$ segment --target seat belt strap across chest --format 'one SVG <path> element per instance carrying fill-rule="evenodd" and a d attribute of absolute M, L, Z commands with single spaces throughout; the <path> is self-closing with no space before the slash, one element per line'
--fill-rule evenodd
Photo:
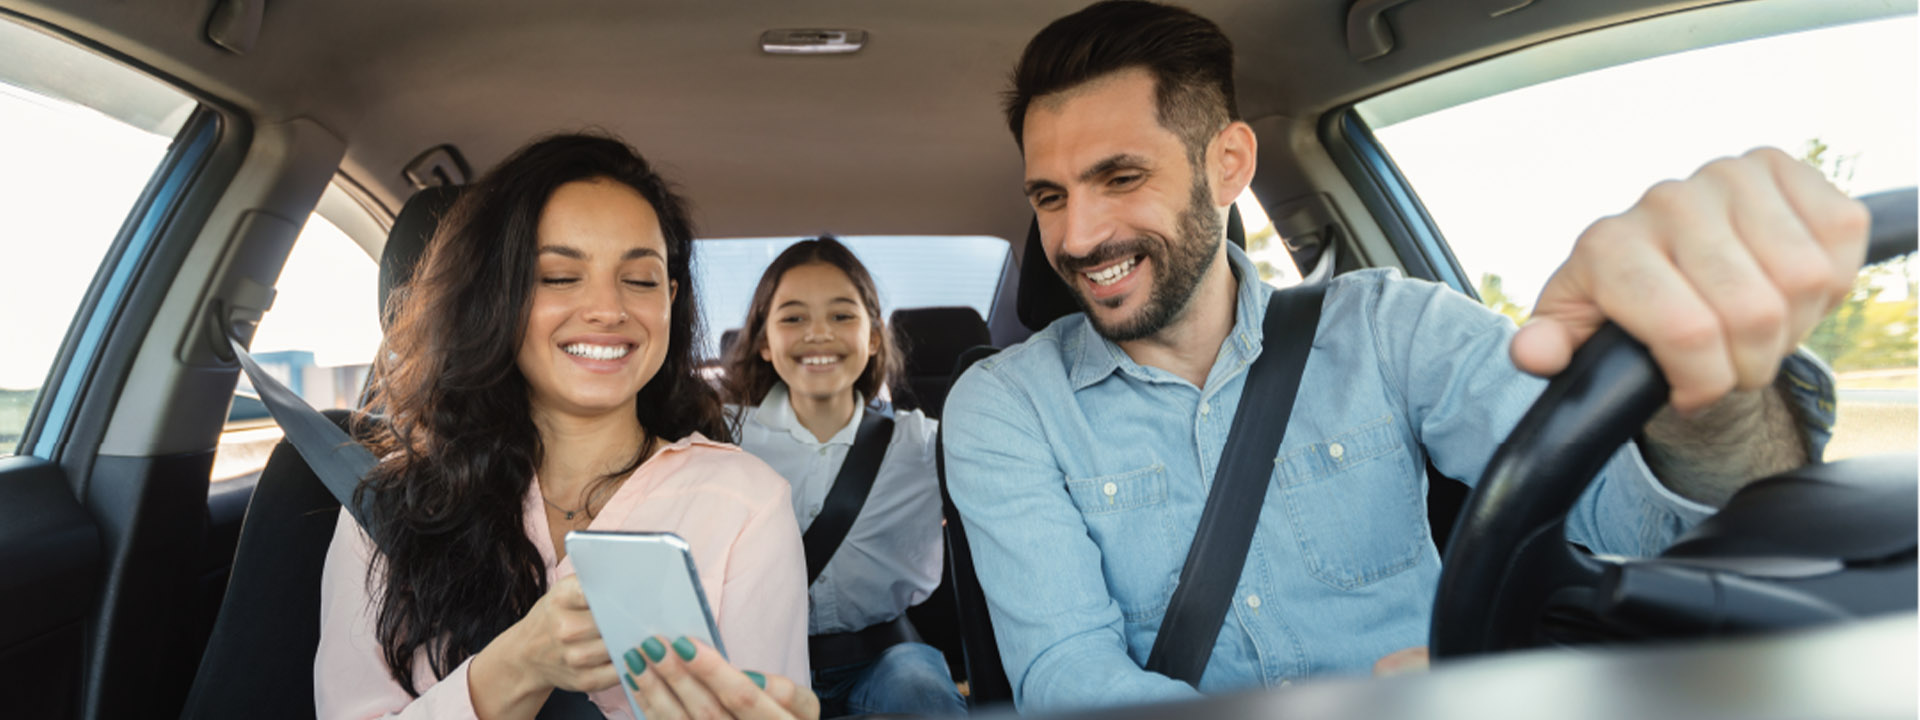
<path fill-rule="evenodd" d="M 334 423 L 309 405 L 297 394 L 261 368 L 237 338 L 228 337 L 235 356 L 259 397 L 289 442 L 333 496 L 369 536 L 377 538 L 366 508 L 354 502 L 354 493 L 360 482 L 378 463 L 373 454 Z"/>
<path fill-rule="evenodd" d="M 229 343 L 236 359 L 284 435 L 321 482 L 364 531 L 377 541 L 367 508 L 354 502 L 355 491 L 361 480 L 377 463 L 377 458 L 337 425 L 309 405 L 297 394 L 261 368 L 237 338 L 229 336 Z M 539 720 L 600 720 L 604 716 L 584 693 L 555 689 L 535 716 Z"/>
<path fill-rule="evenodd" d="M 1325 285 L 1317 283 L 1276 291 L 1270 295 L 1264 322 L 1261 352 L 1248 370 L 1241 397 L 1195 536 L 1145 668 L 1197 687 L 1205 671 L 1240 578 L 1269 485 L 1319 319 Z"/>
<path fill-rule="evenodd" d="M 822 505 L 822 509 L 810 524 L 802 539 L 807 567 L 809 587 L 815 581 L 844 540 L 870 494 L 891 439 L 894 423 L 892 418 L 868 407 L 856 431 L 854 441 L 846 456 Z"/>

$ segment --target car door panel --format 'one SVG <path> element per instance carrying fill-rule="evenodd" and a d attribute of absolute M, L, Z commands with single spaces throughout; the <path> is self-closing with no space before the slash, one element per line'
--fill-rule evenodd
<path fill-rule="evenodd" d="M 6 513 L 0 527 L 0 615 L 10 619 L 0 629 L 0 699 L 0 708 L 8 708 L 13 717 L 58 717 L 70 715 L 78 705 L 85 623 L 100 580 L 101 548 L 96 524 L 76 499 L 62 469 L 42 459 L 24 456 L 0 458 L 0 508 L 34 508 L 32 513 Z"/>

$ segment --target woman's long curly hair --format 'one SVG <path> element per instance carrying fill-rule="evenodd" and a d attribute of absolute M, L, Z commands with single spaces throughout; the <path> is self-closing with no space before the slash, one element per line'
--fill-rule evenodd
<path fill-rule="evenodd" d="M 384 419 L 362 418 L 379 462 L 357 491 L 356 501 L 369 496 L 377 555 L 368 578 L 380 594 L 376 634 L 391 674 L 409 694 L 418 695 L 411 669 L 422 650 L 436 679 L 445 675 L 526 614 L 547 589 L 544 561 L 525 531 L 523 503 L 544 452 L 516 355 L 526 329 L 537 272 L 537 227 L 548 200 L 562 184 L 605 178 L 634 188 L 657 212 L 665 240 L 669 278 L 676 282 L 665 363 L 637 394 L 636 415 L 650 436 L 672 441 L 697 431 L 722 442 L 730 439 L 717 393 L 697 373 L 700 326 L 692 271 L 693 234 L 686 203 L 629 145 L 609 137 L 573 134 L 548 137 L 521 149 L 464 192 L 436 231 L 409 286 L 395 293 L 385 348 L 375 367 L 376 386 L 369 406 L 385 411 Z M 597 480 L 587 497 L 607 491 L 644 461 L 637 447 L 630 467 Z"/>

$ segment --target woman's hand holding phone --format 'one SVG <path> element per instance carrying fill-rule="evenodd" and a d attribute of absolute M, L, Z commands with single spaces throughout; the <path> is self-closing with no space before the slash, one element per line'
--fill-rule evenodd
<path fill-rule="evenodd" d="M 688 720 L 692 718 L 730 717 L 745 720 L 818 720 L 821 709 L 817 697 L 808 686 L 797 684 L 788 678 L 737 669 L 706 643 L 691 638 L 668 639 L 656 636 L 625 655 L 624 677 L 627 687 L 648 720 Z"/>
<path fill-rule="evenodd" d="M 619 682 L 618 674 L 591 613 L 577 575 L 569 575 L 558 580 L 515 627 L 520 642 L 522 667 L 545 684 L 564 690 L 591 692 L 611 687 Z"/>
<path fill-rule="evenodd" d="M 469 669 L 469 692 L 480 717 L 531 717 L 545 702 L 552 689 L 592 692 L 618 685 L 620 675 L 606 649 L 576 575 L 569 575 L 554 583 L 526 615 L 475 656 Z"/>

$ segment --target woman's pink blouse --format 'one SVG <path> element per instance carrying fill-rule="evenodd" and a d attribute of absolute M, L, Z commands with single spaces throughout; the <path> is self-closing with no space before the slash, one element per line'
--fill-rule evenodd
<path fill-rule="evenodd" d="M 623 483 L 589 527 L 596 530 L 672 531 L 688 542 L 731 662 L 737 667 L 781 674 L 804 686 L 809 684 L 805 563 L 800 536 L 789 501 L 789 484 L 762 461 L 733 447 L 694 435 L 660 450 Z M 432 677 L 425 655 L 418 655 L 413 669 L 418 698 L 410 698 L 389 673 L 375 634 L 378 586 L 369 587 L 368 569 L 373 553 L 371 541 L 344 511 L 327 555 L 322 583 L 321 636 L 314 669 L 316 707 L 320 718 L 416 717 L 427 718 L 475 718 L 467 680 L 468 663 L 462 663 L 441 680 Z M 574 573 L 570 560 L 556 561 L 538 482 L 533 482 L 524 501 L 525 529 L 547 563 L 549 584 Z M 621 684 L 589 696 L 610 719 L 632 717 Z M 625 649 L 612 649 L 616 660 Z"/>

